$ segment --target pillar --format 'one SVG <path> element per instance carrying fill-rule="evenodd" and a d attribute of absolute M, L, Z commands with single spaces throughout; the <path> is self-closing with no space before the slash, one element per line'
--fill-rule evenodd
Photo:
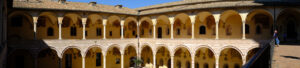
<path fill-rule="evenodd" d="M 196 59 L 194 57 L 196 56 L 192 55 L 191 57 L 192 63 L 191 61 L 192 66 L 190 67 L 195 68 L 195 63 L 194 59 Z"/>
<path fill-rule="evenodd" d="M 216 55 L 215 57 L 216 59 L 215 58 L 216 64 L 215 62 L 216 66 L 214 67 L 219 68 L 219 56 Z"/>
<path fill-rule="evenodd" d="M 106 39 L 106 25 L 107 19 L 103 19 L 103 23 L 102 21 L 103 25 L 103 39 Z"/>
<path fill-rule="evenodd" d="M 58 17 L 59 30 L 59 40 L 63 39 L 62 38 L 62 31 L 61 33 L 62 29 L 62 23 L 63 17 Z"/>
<path fill-rule="evenodd" d="M 194 39 L 195 34 L 194 33 L 194 26 L 196 14 L 195 16 L 194 14 L 189 16 L 191 20 L 192 28 L 192 35 L 191 39 Z"/>
<path fill-rule="evenodd" d="M 218 31 L 219 27 L 218 28 L 219 23 L 217 21 L 216 23 L 216 27 L 215 25 L 216 29 L 216 31 L 215 29 L 216 33 L 215 31 L 216 35 L 215 39 L 219 39 L 219 32 L 218 34 L 219 29 Z"/>
<path fill-rule="evenodd" d="M 171 68 L 175 68 L 174 65 L 174 55 L 171 55 Z"/>
<path fill-rule="evenodd" d="M 194 31 L 194 23 L 192 23 L 192 38 L 190 39 L 194 39 L 195 34 Z"/>
<path fill-rule="evenodd" d="M 171 31 L 170 29 L 171 33 L 171 39 L 174 39 L 173 32 L 173 27 L 174 21 L 174 17 L 169 17 L 170 22 L 171 26 Z"/>
<path fill-rule="evenodd" d="M 156 24 L 153 24 L 153 39 L 156 39 Z"/>
<path fill-rule="evenodd" d="M 36 52 L 34 53 L 33 54 L 34 64 L 34 68 L 38 68 L 38 53 Z"/>
<path fill-rule="evenodd" d="M 121 20 L 121 39 L 125 38 L 124 37 L 124 20 Z"/>
<path fill-rule="evenodd" d="M 153 68 L 156 68 L 156 53 L 153 53 Z"/>
<path fill-rule="evenodd" d="M 37 31 L 36 33 L 37 29 L 37 24 L 38 16 L 33 16 L 33 20 L 34 26 L 33 24 L 34 28 L 33 27 L 34 34 L 34 38 L 36 41 L 37 37 Z"/>
<path fill-rule="evenodd" d="M 219 39 L 219 31 L 218 33 L 219 29 L 218 31 L 219 27 L 218 28 L 219 25 L 220 13 L 219 12 L 215 14 L 213 14 L 215 20 L 216 26 L 215 25 L 216 29 L 216 31 L 215 29 L 216 33 L 215 31 L 216 35 L 215 39 Z"/>
<path fill-rule="evenodd" d="M 242 21 L 242 30 L 243 36 L 242 34 L 242 39 L 246 39 L 245 32 L 245 28 L 246 20 L 248 13 L 247 12 L 245 13 L 240 13 L 240 14 Z"/>
<path fill-rule="evenodd" d="M 246 63 L 246 56 L 242 56 L 242 63 L 243 61 L 242 65 L 245 65 Z"/>
<path fill-rule="evenodd" d="M 85 68 L 85 57 L 82 57 L 82 68 Z"/>
<path fill-rule="evenodd" d="M 58 62 L 59 64 L 59 68 L 62 68 L 62 58 L 59 58 Z"/>
<path fill-rule="evenodd" d="M 85 30 L 86 22 L 87 18 L 82 18 L 83 31 L 83 38 L 81 39 L 85 40 L 86 38 L 86 34 L 85 36 L 86 32 L 86 28 Z"/>
<path fill-rule="evenodd" d="M 153 39 L 156 39 L 156 23 L 157 23 L 156 19 L 152 19 L 153 29 Z"/>
<path fill-rule="evenodd" d="M 106 39 L 106 24 L 104 25 L 103 23 L 103 39 Z"/>
<path fill-rule="evenodd" d="M 121 68 L 124 68 L 124 53 L 121 53 Z"/>
<path fill-rule="evenodd" d="M 242 22 L 242 30 L 243 36 L 242 34 L 242 39 L 246 39 L 245 34 L 245 22 Z"/>
<path fill-rule="evenodd" d="M 104 52 L 102 52 L 103 56 L 103 68 L 106 68 L 106 53 Z"/>

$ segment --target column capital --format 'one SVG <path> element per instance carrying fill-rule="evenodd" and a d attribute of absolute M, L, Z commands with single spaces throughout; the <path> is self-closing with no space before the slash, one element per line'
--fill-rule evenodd
<path fill-rule="evenodd" d="M 84 17 L 80 19 L 83 19 L 81 20 L 83 25 L 85 25 L 87 21 L 87 19 L 88 18 Z"/>
<path fill-rule="evenodd" d="M 62 24 L 62 21 L 64 17 L 60 16 L 62 17 L 58 17 L 58 24 Z"/>
<path fill-rule="evenodd" d="M 196 15 L 193 14 L 189 15 L 192 25 L 193 24 L 194 24 L 196 19 Z"/>
<path fill-rule="evenodd" d="M 155 25 L 157 24 L 157 19 L 155 18 L 150 19 L 152 20 L 152 24 Z"/>
<path fill-rule="evenodd" d="M 241 19 L 242 19 L 242 23 L 246 23 L 246 21 L 248 13 L 240 13 Z"/>
<path fill-rule="evenodd" d="M 35 23 L 35 25 L 38 21 L 38 16 L 33 16 L 33 23 Z"/>
<path fill-rule="evenodd" d="M 124 26 L 125 20 L 123 19 L 121 19 L 120 24 L 122 26 Z"/>

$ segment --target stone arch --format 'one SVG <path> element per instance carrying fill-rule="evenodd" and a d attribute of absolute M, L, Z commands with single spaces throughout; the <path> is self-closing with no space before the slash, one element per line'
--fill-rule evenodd
<path fill-rule="evenodd" d="M 125 50 L 129 48 L 127 47 L 133 47 L 136 51 L 137 54 L 137 48 L 138 48 L 134 43 L 130 43 L 128 44 L 124 47 L 125 48 L 121 50 Z"/>
<path fill-rule="evenodd" d="M 37 24 L 37 32 L 36 32 L 38 40 L 39 39 L 57 39 L 59 35 L 58 36 L 59 32 L 58 34 L 59 31 L 58 22 L 56 13 L 52 12 L 42 12 L 41 14 L 40 12 L 37 22 L 36 26 Z M 54 31 L 49 30 L 51 29 Z"/>
<path fill-rule="evenodd" d="M 139 22 L 140 27 L 139 25 L 140 33 L 140 37 L 143 38 L 150 38 L 154 35 L 151 33 L 154 33 L 153 28 L 154 22 L 151 21 L 153 20 L 148 17 L 142 17 L 140 23 Z"/>
<path fill-rule="evenodd" d="M 152 65 L 153 67 L 153 49 L 149 46 L 151 45 L 145 44 L 143 44 L 141 48 L 141 49 L 140 53 L 141 52 L 140 56 L 141 54 L 141 59 L 142 59 L 144 63 L 142 63 L 143 68 L 144 67 L 151 66 Z"/>
<path fill-rule="evenodd" d="M 218 55 L 217 54 L 213 48 L 211 46 L 207 45 L 202 45 L 198 46 L 194 49 L 196 50 L 192 52 L 195 54 L 198 49 L 202 48 L 206 48 L 213 52 L 214 55 Z"/>
<path fill-rule="evenodd" d="M 101 15 L 95 13 L 91 13 L 93 14 L 89 14 L 87 17 L 86 26 L 85 30 L 86 28 L 86 35 L 87 33 L 86 38 L 89 39 L 98 39 L 103 38 L 104 28 L 103 19 Z"/>
<path fill-rule="evenodd" d="M 240 56 L 244 56 L 244 54 L 238 47 L 230 45 L 226 45 L 228 46 L 224 46 L 220 49 L 221 51 L 218 53 L 220 54 L 222 50 L 227 49 L 227 48 L 231 48 L 236 50 L 242 55 Z"/>
<path fill-rule="evenodd" d="M 100 45 L 94 45 L 90 46 L 86 49 L 85 54 L 85 58 L 84 56 L 85 60 L 85 67 L 88 68 L 103 67 L 103 61 L 101 60 L 105 59 L 103 57 L 104 52 L 103 54 L 103 50 Z"/>
<path fill-rule="evenodd" d="M 69 13 L 64 14 L 64 16 L 62 22 L 62 30 L 61 28 L 62 32 L 62 38 L 71 39 L 82 39 L 83 34 L 82 32 L 83 28 L 81 27 L 83 27 L 82 20 L 81 21 L 82 17 L 79 13 L 71 12 Z"/>
<path fill-rule="evenodd" d="M 33 21 L 33 17 L 27 12 L 23 11 L 15 11 L 10 13 L 9 12 L 7 23 L 7 27 L 8 33 L 7 31 L 8 40 L 33 40 L 34 38 L 33 23 L 34 25 Z"/>
<path fill-rule="evenodd" d="M 194 55 L 196 56 L 192 57 L 193 58 L 195 59 L 194 62 L 195 63 L 199 64 L 198 65 L 198 67 L 211 68 L 215 67 L 216 58 L 217 58 L 214 53 L 212 49 L 208 46 L 204 45 L 205 46 L 199 46 L 199 49 L 197 46 L 197 48 Z"/>
<path fill-rule="evenodd" d="M 192 30 L 191 25 L 192 27 L 191 19 L 190 19 L 188 14 L 182 13 L 177 14 L 174 18 L 174 21 L 175 19 L 173 26 L 174 38 L 190 38 L 192 34 Z"/>
<path fill-rule="evenodd" d="M 278 31 L 278 35 L 279 39 L 282 39 L 279 41 L 292 42 L 297 42 L 299 41 L 295 41 L 300 39 L 300 31 L 299 33 L 300 27 L 297 26 L 300 26 L 299 20 L 300 22 L 300 16 L 298 16 L 300 13 L 300 9 L 292 8 L 285 8 L 287 9 L 283 9 L 279 14 L 276 20 L 276 26 L 275 26 Z"/>
<path fill-rule="evenodd" d="M 82 53 L 84 53 L 81 48 L 80 48 L 76 46 L 69 46 L 65 48 L 62 53 L 62 67 L 67 67 L 65 68 L 72 67 L 82 67 L 82 58 L 86 56 Z"/>
<path fill-rule="evenodd" d="M 220 17 L 219 28 L 219 37 L 222 38 L 242 38 L 242 20 L 240 15 L 237 11 L 233 10 L 227 10 L 223 12 L 222 13 Z"/>
<path fill-rule="evenodd" d="M 155 30 L 157 30 L 156 33 L 157 38 L 170 38 L 171 36 L 171 24 L 169 23 L 171 23 L 168 17 L 168 16 L 165 15 L 161 15 L 157 17 L 156 21 L 157 21 Z"/>
<path fill-rule="evenodd" d="M 252 57 L 259 51 L 259 48 L 251 48 L 251 49 L 247 51 L 246 60 L 246 62 Z"/>
<path fill-rule="evenodd" d="M 116 44 L 112 44 L 114 45 L 110 45 L 107 49 L 106 54 L 107 52 L 106 56 L 106 60 L 110 60 L 108 61 L 106 61 L 106 67 L 109 68 L 120 68 L 121 66 L 121 61 L 122 63 L 121 56 L 121 55 L 125 53 L 122 51 L 121 52 L 121 48 Z"/>
<path fill-rule="evenodd" d="M 82 52 L 82 49 L 80 47 L 76 46 L 68 46 L 64 48 L 61 53 L 61 56 L 63 56 L 66 50 L 71 49 L 73 48 L 78 50 Z M 81 54 L 82 54 L 82 53 L 81 52 Z"/>
<path fill-rule="evenodd" d="M 180 64 L 175 66 L 177 66 L 177 67 L 178 68 L 178 65 L 179 66 L 182 66 L 180 67 L 179 68 L 184 67 L 182 68 L 186 68 L 191 67 L 191 63 L 192 59 L 191 61 L 192 57 L 192 54 L 188 47 L 183 45 L 181 45 L 177 46 L 174 50 L 174 55 L 173 53 L 174 57 L 174 61 L 173 64 Z M 189 52 L 186 52 L 187 51 Z"/>
<path fill-rule="evenodd" d="M 248 38 L 261 39 L 267 39 L 271 38 L 273 33 L 272 34 L 273 30 L 272 31 L 273 27 L 273 20 L 274 22 L 272 15 L 268 10 L 264 9 L 253 9 L 247 16 L 246 20 L 246 24 L 250 25 L 249 26 L 249 34 L 246 34 L 247 39 Z M 263 26 L 261 30 L 262 32 L 261 34 L 257 34 L 256 31 L 257 30 L 256 27 L 261 25 Z"/>
<path fill-rule="evenodd" d="M 166 68 L 166 67 L 170 68 L 171 61 L 170 63 L 169 61 L 171 58 L 171 51 L 168 51 L 170 50 L 166 47 L 168 46 L 164 46 L 162 45 L 160 46 L 159 46 L 155 49 L 157 49 L 155 52 L 155 56 L 156 60 L 155 58 L 156 65 L 154 66 L 159 67 L 165 67 Z"/>
<path fill-rule="evenodd" d="M 106 38 L 121 38 L 121 26 L 122 22 L 121 24 L 121 18 L 119 16 L 113 15 L 111 17 L 110 15 L 107 19 L 106 30 Z"/>
<path fill-rule="evenodd" d="M 239 66 L 242 66 L 243 62 L 242 55 L 241 53 L 238 53 L 238 50 L 233 48 L 228 47 L 228 48 L 223 49 L 221 50 L 219 60 L 216 61 L 219 61 L 219 67 L 224 68 L 222 67 L 226 66 L 230 68 L 234 67 L 234 65 L 235 67 L 237 63 Z"/>
<path fill-rule="evenodd" d="M 123 58 L 124 62 L 124 66 L 125 68 L 134 67 L 135 66 L 134 59 L 138 58 L 137 57 L 137 51 L 136 46 L 132 45 L 130 45 L 130 44 L 126 46 L 124 50 L 124 60 Z"/>
<path fill-rule="evenodd" d="M 124 22 L 124 32 L 123 30 L 124 34 L 124 37 L 127 38 L 136 38 L 138 34 L 137 31 L 137 24 L 138 26 L 137 21 L 135 17 L 127 17 Z"/>
<path fill-rule="evenodd" d="M 41 49 L 43 50 L 39 51 L 37 59 L 37 61 L 38 65 L 37 63 L 38 68 L 52 68 L 59 67 L 59 63 L 56 62 L 59 62 L 60 58 L 59 58 L 57 50 L 54 49 L 50 47 L 49 48 Z"/>
<path fill-rule="evenodd" d="M 199 12 L 196 16 L 194 27 L 194 32 L 195 38 L 215 38 L 216 33 L 215 29 L 216 31 L 216 26 L 214 25 L 216 25 L 214 17 L 212 13 L 207 11 L 202 11 L 204 12 Z M 201 33 L 201 26 L 204 26 L 205 28 L 205 34 L 201 34 L 200 31 Z"/>
<path fill-rule="evenodd" d="M 123 52 L 121 50 L 123 49 L 118 45 L 120 44 L 112 44 L 106 48 L 106 52 L 111 48 L 117 47 L 115 48 L 119 49 L 120 52 Z"/>
<path fill-rule="evenodd" d="M 84 50 L 84 55 L 86 55 L 89 50 L 93 48 L 100 48 L 98 49 L 103 50 L 103 47 L 100 45 L 94 45 L 90 46 Z"/>
<path fill-rule="evenodd" d="M 193 52 L 188 46 L 180 44 L 181 45 L 178 45 L 172 49 L 173 54 L 172 52 L 173 56 L 177 50 L 181 48 L 184 48 L 188 50 L 190 54 L 194 54 L 191 52 Z"/>
<path fill-rule="evenodd" d="M 9 68 L 15 68 L 19 67 L 32 68 L 34 67 L 34 62 L 33 57 L 34 57 L 29 50 L 23 49 L 15 49 L 17 50 L 12 50 L 12 52 L 8 54 L 7 59 L 7 65 L 5 65 Z"/>

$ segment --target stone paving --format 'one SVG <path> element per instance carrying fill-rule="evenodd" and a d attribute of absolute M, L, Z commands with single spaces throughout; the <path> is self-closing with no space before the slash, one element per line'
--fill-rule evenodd
<path fill-rule="evenodd" d="M 300 68 L 300 45 L 280 45 L 279 47 L 275 47 L 273 59 L 273 65 L 272 65 L 273 67 L 271 68 Z"/>

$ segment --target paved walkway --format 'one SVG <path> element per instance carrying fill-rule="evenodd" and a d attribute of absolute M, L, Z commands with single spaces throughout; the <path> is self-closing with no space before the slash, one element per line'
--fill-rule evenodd
<path fill-rule="evenodd" d="M 275 47 L 273 59 L 273 68 L 300 68 L 300 45 L 280 45 L 279 47 Z"/>

